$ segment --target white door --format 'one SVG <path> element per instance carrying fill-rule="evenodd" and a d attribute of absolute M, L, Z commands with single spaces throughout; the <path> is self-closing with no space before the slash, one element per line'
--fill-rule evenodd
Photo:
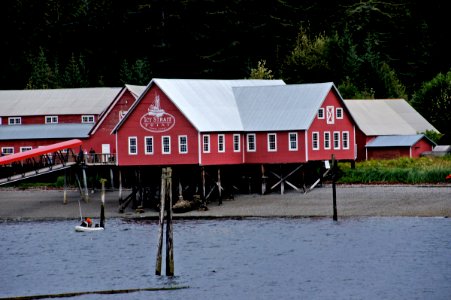
<path fill-rule="evenodd" d="M 110 144 L 102 144 L 102 162 L 104 162 L 104 163 L 109 161 L 110 155 L 109 156 L 110 152 Z"/>

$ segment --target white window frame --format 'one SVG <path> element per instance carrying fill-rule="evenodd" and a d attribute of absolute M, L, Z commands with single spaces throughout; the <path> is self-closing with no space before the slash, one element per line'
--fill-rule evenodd
<path fill-rule="evenodd" d="M 339 107 L 337 108 L 336 109 L 336 119 L 343 119 L 343 108 Z"/>
<path fill-rule="evenodd" d="M 154 153 L 154 140 L 153 136 L 145 136 L 144 139 L 144 145 L 145 155 L 153 155 Z M 150 142 L 150 143 L 147 142 L 151 141 Z"/>
<path fill-rule="evenodd" d="M 21 117 L 9 117 L 8 120 L 8 125 L 20 125 L 22 124 L 21 119 Z"/>
<path fill-rule="evenodd" d="M 312 132 L 312 149 L 315 150 L 319 150 L 320 146 L 319 148 L 320 143 L 319 132 L 315 131 L 316 132 Z"/>
<path fill-rule="evenodd" d="M 333 134 L 333 140 L 334 146 L 334 150 L 340 150 L 340 132 L 338 131 L 334 131 Z"/>
<path fill-rule="evenodd" d="M 220 153 L 224 153 L 225 151 L 225 135 L 223 134 L 218 134 L 218 152 Z"/>
<path fill-rule="evenodd" d="M 32 150 L 32 147 L 30 146 L 21 146 L 20 148 L 20 152 L 24 152 L 27 151 Z"/>
<path fill-rule="evenodd" d="M 247 152 L 256 152 L 256 134 L 254 133 L 250 133 L 246 135 L 247 147 Z"/>
<path fill-rule="evenodd" d="M 171 154 L 171 137 L 169 136 L 162 136 L 161 143 L 162 149 L 161 147 L 162 153 L 163 154 Z"/>
<path fill-rule="evenodd" d="M 324 134 L 324 149 L 326 150 L 330 150 L 331 148 L 331 136 L 330 131 L 325 131 Z"/>
<path fill-rule="evenodd" d="M 58 116 L 45 116 L 45 124 L 57 124 L 58 122 Z"/>
<path fill-rule="evenodd" d="M 202 137 L 202 149 L 203 153 L 210 153 L 211 149 L 210 144 L 210 135 L 208 134 L 203 134 Z"/>
<path fill-rule="evenodd" d="M 268 133 L 267 136 L 267 146 L 268 152 L 277 152 L 277 134 L 275 133 Z M 273 141 L 272 139 L 273 137 Z"/>
<path fill-rule="evenodd" d="M 188 136 L 186 135 L 179 135 L 178 137 L 179 149 L 179 153 L 182 154 L 187 154 L 188 152 Z M 183 141 L 184 138 L 184 143 Z"/>
<path fill-rule="evenodd" d="M 240 152 L 241 137 L 240 134 L 233 134 L 233 151 L 236 152 Z"/>
<path fill-rule="evenodd" d="M 2 147 L 1 150 L 1 154 L 3 155 L 7 155 L 14 154 L 14 147 Z M 9 150 L 11 151 L 6 151 Z"/>
<path fill-rule="evenodd" d="M 342 148 L 346 150 L 350 149 L 349 142 L 349 131 L 343 131 L 342 134 Z"/>
<path fill-rule="evenodd" d="M 131 155 L 137 155 L 138 153 L 138 140 L 136 136 L 132 136 L 128 137 L 128 154 Z M 132 145 L 132 141 L 134 141 L 134 145 Z M 133 150 L 134 148 L 134 152 Z"/>
<path fill-rule="evenodd" d="M 95 122 L 95 118 L 94 115 L 82 115 L 81 118 L 82 123 L 93 123 Z"/>
<path fill-rule="evenodd" d="M 298 133 L 296 132 L 290 132 L 288 135 L 288 139 L 289 151 L 297 151 L 298 149 Z M 291 137 L 294 137 L 294 141 L 291 140 Z M 293 144 L 294 142 L 294 148 L 293 146 L 292 142 Z"/>
<path fill-rule="evenodd" d="M 319 108 L 318 111 L 317 115 L 318 119 L 322 119 L 326 118 L 324 116 L 324 108 Z"/>

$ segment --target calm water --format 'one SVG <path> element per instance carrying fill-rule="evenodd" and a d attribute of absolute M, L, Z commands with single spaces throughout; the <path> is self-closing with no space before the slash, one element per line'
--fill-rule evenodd
<path fill-rule="evenodd" d="M 77 221 L 39 222 L 0 222 L 0 297 L 101 290 L 176 286 L 189 286 L 189 288 L 175 291 L 143 292 L 115 295 L 90 295 L 75 297 L 70 299 L 441 299 L 451 299 L 451 219 L 439 218 L 350 218 L 335 223 L 328 219 L 269 219 L 178 221 L 174 223 L 175 265 L 176 277 L 154 276 L 157 235 L 156 221 L 129 222 L 120 220 L 108 220 L 105 232 L 77 233 L 72 230 Z"/>

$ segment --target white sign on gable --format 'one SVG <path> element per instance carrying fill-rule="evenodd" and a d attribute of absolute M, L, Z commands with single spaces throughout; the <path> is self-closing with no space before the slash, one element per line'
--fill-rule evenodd
<path fill-rule="evenodd" d="M 172 115 L 166 112 L 161 108 L 159 95 L 156 95 L 153 104 L 149 105 L 148 112 L 141 117 L 140 122 L 141 127 L 147 131 L 159 133 L 160 132 L 164 132 L 168 131 L 174 127 L 175 123 L 175 117 Z"/>
<path fill-rule="evenodd" d="M 334 107 L 332 106 L 327 106 L 326 109 L 326 120 L 327 124 L 334 124 L 335 116 L 334 111 Z"/>

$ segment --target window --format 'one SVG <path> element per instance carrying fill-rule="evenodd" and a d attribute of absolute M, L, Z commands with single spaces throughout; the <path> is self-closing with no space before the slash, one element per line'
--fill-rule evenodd
<path fill-rule="evenodd" d="M 330 149 L 330 132 L 324 132 L 324 149 Z"/>
<path fill-rule="evenodd" d="M 247 151 L 250 152 L 255 152 L 256 150 L 256 138 L 255 134 L 247 134 Z"/>
<path fill-rule="evenodd" d="M 47 124 L 51 124 L 58 123 L 58 116 L 46 116 L 45 119 L 45 123 Z"/>
<path fill-rule="evenodd" d="M 5 155 L 14 154 L 14 148 L 12 147 L 2 147 L 2 155 Z"/>
<path fill-rule="evenodd" d="M 334 124 L 334 116 L 335 118 L 334 111 L 334 107 L 332 106 L 327 106 L 326 109 L 326 120 L 327 124 Z"/>
<path fill-rule="evenodd" d="M 92 115 L 83 115 L 82 118 L 82 123 L 94 123 L 94 116 Z"/>
<path fill-rule="evenodd" d="M 319 150 L 319 133 L 317 132 L 313 132 L 312 135 L 312 146 L 313 150 Z"/>
<path fill-rule="evenodd" d="M 129 137 L 128 140 L 129 155 L 137 155 L 137 137 Z"/>
<path fill-rule="evenodd" d="M 224 134 L 219 134 L 218 137 L 218 152 L 225 152 L 225 138 Z"/>
<path fill-rule="evenodd" d="M 188 149 L 187 136 L 179 136 L 179 153 L 184 154 L 188 153 Z"/>
<path fill-rule="evenodd" d="M 209 153 L 210 151 L 210 135 L 203 135 L 203 152 L 205 153 Z"/>
<path fill-rule="evenodd" d="M 22 152 L 32 150 L 32 147 L 30 146 L 23 146 L 21 147 L 20 148 L 20 152 Z"/>
<path fill-rule="evenodd" d="M 324 108 L 320 108 L 318 111 L 318 119 L 324 119 Z"/>
<path fill-rule="evenodd" d="M 340 149 L 340 132 L 335 132 L 333 133 L 334 143 L 334 149 Z"/>
<path fill-rule="evenodd" d="M 296 133 L 289 133 L 289 151 L 297 151 L 298 149 L 298 134 Z"/>
<path fill-rule="evenodd" d="M 169 154 L 171 153 L 170 136 L 162 136 L 162 153 L 165 154 Z"/>
<path fill-rule="evenodd" d="M 276 134 L 274 133 L 270 133 L 267 135 L 268 143 L 268 150 L 269 152 L 273 152 L 277 151 L 277 141 Z"/>
<path fill-rule="evenodd" d="M 238 134 L 234 134 L 233 137 L 233 146 L 234 152 L 239 152 L 240 150 L 240 135 Z"/>
<path fill-rule="evenodd" d="M 336 108 L 336 119 L 343 119 L 343 108 Z"/>
<path fill-rule="evenodd" d="M 148 155 L 153 154 L 154 152 L 154 148 L 153 137 L 151 136 L 146 136 L 145 138 L 144 136 L 145 146 L 145 154 Z"/>
<path fill-rule="evenodd" d="M 8 120 L 8 125 L 20 125 L 21 123 L 21 117 L 9 117 Z"/>
<path fill-rule="evenodd" d="M 344 131 L 343 133 L 342 131 L 342 145 L 343 149 L 349 149 L 349 133 L 348 131 Z"/>

